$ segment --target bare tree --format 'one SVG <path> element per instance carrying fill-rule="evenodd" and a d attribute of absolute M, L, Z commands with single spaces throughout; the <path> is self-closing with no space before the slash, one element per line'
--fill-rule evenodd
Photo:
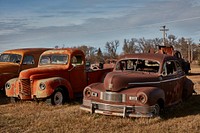
<path fill-rule="evenodd" d="M 138 46 L 136 45 L 137 39 L 133 38 L 132 37 L 131 41 L 130 41 L 126 39 L 124 39 L 124 44 L 122 50 L 123 48 L 123 52 L 124 54 L 128 54 L 135 53 L 137 50 L 138 52 Z"/>
<path fill-rule="evenodd" d="M 105 46 L 107 52 L 105 53 L 108 57 L 109 55 L 109 58 L 117 58 L 118 54 L 117 56 L 117 49 L 119 46 L 119 41 L 118 40 L 114 40 L 116 41 L 108 42 L 106 43 Z"/>
<path fill-rule="evenodd" d="M 171 34 L 168 36 L 169 44 L 174 45 L 178 42 L 176 42 L 177 37 L 174 37 L 176 36 Z"/>
<path fill-rule="evenodd" d="M 151 40 L 153 39 L 148 39 L 142 38 L 138 40 L 139 49 L 140 51 L 138 52 L 145 53 L 149 52 L 150 49 L 156 49 L 156 46 L 159 45 L 159 44 L 161 40 L 157 39 L 158 38 Z"/>

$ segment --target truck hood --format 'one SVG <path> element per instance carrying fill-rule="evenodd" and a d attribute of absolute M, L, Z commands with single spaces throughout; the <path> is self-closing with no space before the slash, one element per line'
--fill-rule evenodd
<path fill-rule="evenodd" d="M 22 79 L 28 79 L 32 76 L 37 75 L 44 75 L 42 76 L 46 75 L 48 76 L 52 75 L 51 76 L 61 75 L 65 74 L 63 72 L 68 70 L 65 69 L 67 69 L 65 65 L 65 67 L 49 66 L 45 66 L 43 67 L 38 67 L 24 70 L 20 72 L 19 78 Z"/>
<path fill-rule="evenodd" d="M 108 91 L 120 91 L 122 89 L 131 88 L 129 87 L 144 86 L 146 84 L 154 84 L 159 81 L 159 74 L 143 72 L 111 72 L 107 74 L 104 80 L 104 89 Z"/>
<path fill-rule="evenodd" d="M 5 73 L 18 73 L 19 71 L 19 64 L 15 63 L 4 62 L 0 62 L 0 74 Z"/>

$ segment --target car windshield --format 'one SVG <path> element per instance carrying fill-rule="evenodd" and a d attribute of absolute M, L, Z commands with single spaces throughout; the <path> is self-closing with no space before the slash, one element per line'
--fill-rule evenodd
<path fill-rule="evenodd" d="M 1 54 L 0 57 L 0 62 L 7 62 L 20 63 L 22 56 L 18 54 Z"/>
<path fill-rule="evenodd" d="M 68 55 L 61 55 L 57 54 L 59 55 L 43 55 L 40 59 L 40 64 L 42 65 L 57 64 L 67 64 L 68 60 Z"/>
<path fill-rule="evenodd" d="M 122 60 L 118 62 L 116 66 L 116 70 L 127 70 L 136 71 L 151 72 L 157 73 L 159 70 L 159 66 L 160 66 L 158 62 L 153 60 L 139 59 L 125 59 L 127 60 Z"/>

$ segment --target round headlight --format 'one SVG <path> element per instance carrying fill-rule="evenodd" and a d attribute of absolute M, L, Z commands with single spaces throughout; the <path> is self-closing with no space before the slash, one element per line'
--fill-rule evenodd
<path fill-rule="evenodd" d="M 139 99 L 137 100 L 143 104 L 145 104 L 147 101 L 147 95 L 143 93 L 141 93 L 142 94 L 139 94 L 137 99 Z"/>
<path fill-rule="evenodd" d="M 91 91 L 89 87 L 86 87 L 84 91 L 84 95 L 87 97 L 90 97 L 92 92 Z"/>
<path fill-rule="evenodd" d="M 44 83 L 39 83 L 41 84 L 39 86 L 41 90 L 43 90 L 47 87 L 46 86 Z"/>
<path fill-rule="evenodd" d="M 10 89 L 11 88 L 11 84 L 10 83 L 6 83 L 5 86 L 6 89 Z"/>

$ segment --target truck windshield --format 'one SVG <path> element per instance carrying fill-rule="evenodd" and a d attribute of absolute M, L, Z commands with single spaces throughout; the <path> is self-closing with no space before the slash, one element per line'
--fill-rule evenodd
<path fill-rule="evenodd" d="M 0 57 L 0 62 L 7 62 L 20 63 L 22 56 L 17 54 L 1 54 Z"/>
<path fill-rule="evenodd" d="M 152 72 L 157 73 L 159 70 L 159 66 L 160 66 L 158 62 L 153 60 L 137 59 L 125 59 L 127 60 L 122 60 L 118 62 L 116 66 L 116 70 L 128 70 L 137 71 Z"/>
<path fill-rule="evenodd" d="M 57 64 L 67 64 L 68 60 L 68 55 L 43 55 L 40 59 L 40 64 L 42 65 Z"/>

